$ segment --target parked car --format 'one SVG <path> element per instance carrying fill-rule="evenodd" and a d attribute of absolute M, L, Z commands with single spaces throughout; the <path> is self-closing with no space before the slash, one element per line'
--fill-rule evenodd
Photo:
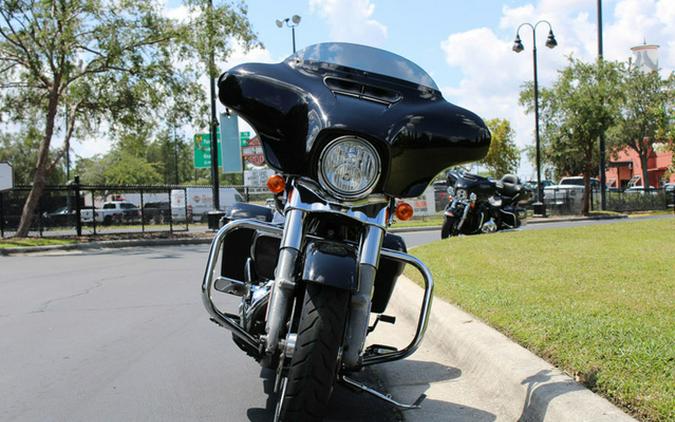
<path fill-rule="evenodd" d="M 170 202 L 166 201 L 162 202 L 151 202 L 144 204 L 143 209 L 143 219 L 145 223 L 163 224 L 169 221 L 169 219 L 171 216 L 171 207 Z"/>
<path fill-rule="evenodd" d="M 64 226 L 75 225 L 75 217 L 76 211 L 71 207 L 65 207 L 61 207 L 51 212 L 43 212 L 42 217 L 43 225 L 49 227 Z"/>
<path fill-rule="evenodd" d="M 128 223 L 139 222 L 141 218 L 141 211 L 137 206 L 129 202 L 119 201 L 111 201 L 104 203 L 101 209 L 97 211 L 97 223 L 99 215 L 104 225 L 119 224 L 124 222 Z"/>
<path fill-rule="evenodd" d="M 584 180 L 582 176 L 573 176 L 569 177 L 563 177 L 557 185 L 549 185 L 544 188 L 544 196 L 547 197 L 549 193 L 560 192 L 564 195 L 566 193 L 570 196 L 575 196 L 584 192 Z M 591 178 L 590 181 L 591 189 L 597 192 L 600 188 L 600 181 L 596 178 Z"/>
<path fill-rule="evenodd" d="M 647 189 L 646 189 L 641 186 L 633 186 L 628 188 L 622 193 L 627 194 L 649 194 L 656 195 L 657 191 L 655 187 L 651 186 Z"/>
<path fill-rule="evenodd" d="M 534 192 L 535 191 L 536 191 L 537 184 L 536 180 L 527 180 L 529 181 L 525 182 L 523 186 Z M 545 190 L 546 187 L 554 185 L 554 184 L 551 180 L 545 179 L 541 181 L 542 186 Z"/>
<path fill-rule="evenodd" d="M 42 218 L 43 225 L 46 227 L 75 226 L 77 218 L 77 212 L 74 206 L 71 206 L 69 211 L 68 207 L 61 207 L 52 212 L 46 213 L 48 212 L 43 213 Z M 92 223 L 94 213 L 96 216 L 96 222 L 100 223 L 103 221 L 97 209 L 90 206 L 88 207 L 84 206 L 80 208 L 80 219 L 83 224 L 88 224 Z"/>

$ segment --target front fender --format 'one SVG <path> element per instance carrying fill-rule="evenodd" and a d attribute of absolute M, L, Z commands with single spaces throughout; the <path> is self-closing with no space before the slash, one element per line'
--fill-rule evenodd
<path fill-rule="evenodd" d="M 331 286 L 337 288 L 354 291 L 358 288 L 357 277 L 357 256 L 355 248 L 350 245 L 336 242 L 321 240 L 313 240 L 307 243 L 304 254 L 303 281 Z"/>

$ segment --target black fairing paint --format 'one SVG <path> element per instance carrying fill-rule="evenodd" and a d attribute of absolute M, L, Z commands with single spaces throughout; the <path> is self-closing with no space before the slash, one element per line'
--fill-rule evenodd
<path fill-rule="evenodd" d="M 485 200 L 492 196 L 496 193 L 496 186 L 495 182 L 480 176 L 468 173 L 464 173 L 461 177 L 457 178 L 454 185 L 455 189 L 461 188 L 465 189 L 470 193 L 474 193 L 477 195 L 478 199 Z"/>
<path fill-rule="evenodd" d="M 304 262 L 302 279 L 307 282 L 311 282 L 348 290 L 353 290 L 357 288 L 356 273 L 356 251 L 352 246 L 339 242 L 314 240 L 307 243 L 304 254 Z"/>
<path fill-rule="evenodd" d="M 490 135 L 482 120 L 473 113 L 445 101 L 439 91 L 394 78 L 337 66 L 324 67 L 303 65 L 291 59 L 277 64 L 263 64 L 253 63 L 238 65 L 220 76 L 218 83 L 220 101 L 250 123 L 260 137 L 267 163 L 280 172 L 316 178 L 316 160 L 323 144 L 341 134 L 353 134 L 371 141 L 380 153 L 383 165 L 382 176 L 374 192 L 399 197 L 412 197 L 420 195 L 435 175 L 449 166 L 480 159 L 488 152 Z M 349 95 L 349 90 L 368 94 L 359 96 Z"/>

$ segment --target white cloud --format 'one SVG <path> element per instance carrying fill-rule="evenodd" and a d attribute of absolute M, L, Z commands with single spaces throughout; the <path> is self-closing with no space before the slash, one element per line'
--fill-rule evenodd
<path fill-rule="evenodd" d="M 584 60 L 594 60 L 597 53 L 597 35 L 595 2 L 590 3 L 584 0 L 542 0 L 536 3 L 513 8 L 504 5 L 499 25 L 500 32 L 487 28 L 479 28 L 449 35 L 440 45 L 448 64 L 459 69 L 464 75 L 456 85 L 443 87 L 442 90 L 448 100 L 473 111 L 485 118 L 509 118 L 516 133 L 516 142 L 521 147 L 534 144 L 534 115 L 526 115 L 523 108 L 517 104 L 521 83 L 533 79 L 532 60 L 532 37 L 530 28 L 523 27 L 519 33 L 526 50 L 519 54 L 512 53 L 511 48 L 516 29 L 523 22 L 535 22 L 544 19 L 551 23 L 559 45 L 553 51 L 544 47 L 548 29 L 547 25 L 541 23 L 537 28 L 538 66 L 540 87 L 550 85 L 567 62 L 567 56 L 571 54 Z M 675 3 L 671 0 L 621 0 L 614 2 L 604 2 L 604 54 L 607 59 L 625 61 L 631 56 L 630 47 L 642 43 L 644 36 L 648 43 L 660 44 L 660 64 L 664 73 L 672 72 L 675 62 Z M 532 166 L 523 155 L 519 174 L 528 177 L 533 175 Z"/>
<path fill-rule="evenodd" d="M 319 15 L 327 21 L 329 28 L 330 36 L 333 41 L 352 42 L 377 46 L 381 46 L 387 38 L 387 26 L 372 18 L 375 11 L 375 5 L 368 0 L 309 0 L 310 13 Z"/>

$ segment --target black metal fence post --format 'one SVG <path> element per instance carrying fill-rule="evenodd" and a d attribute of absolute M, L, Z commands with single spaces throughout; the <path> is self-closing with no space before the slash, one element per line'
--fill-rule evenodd
<path fill-rule="evenodd" d="M 75 201 L 76 219 L 76 230 L 77 236 L 82 236 L 81 208 L 80 182 L 79 176 L 75 176 L 74 181 L 72 185 L 72 189 L 74 190 Z M 92 214 L 95 221 L 95 214 L 92 208 Z"/>
<path fill-rule="evenodd" d="M 0 192 L 0 237 L 4 238 L 5 222 L 4 211 L 3 192 Z"/>
<path fill-rule="evenodd" d="M 42 217 L 43 211 L 43 199 L 44 195 L 40 196 L 40 197 L 38 201 L 38 228 L 39 236 L 43 238 L 43 215 Z"/>
<path fill-rule="evenodd" d="M 95 197 L 95 190 L 91 190 L 92 206 L 92 214 L 93 216 L 92 221 L 93 235 L 97 234 L 96 230 L 97 226 L 96 216 Z M 105 225 L 105 217 L 103 220 Z"/>
<path fill-rule="evenodd" d="M 192 215 L 189 215 L 188 210 L 189 210 L 188 205 L 188 201 L 187 188 L 183 188 L 184 198 L 184 204 L 185 224 L 186 230 L 190 231 L 189 230 L 189 222 L 192 222 Z"/>
<path fill-rule="evenodd" d="M 170 188 L 168 192 L 169 196 L 169 228 L 170 234 L 173 234 L 173 213 L 171 203 L 171 190 Z"/>
<path fill-rule="evenodd" d="M 140 192 L 140 207 L 141 207 L 140 211 L 141 219 L 142 233 L 145 233 L 145 224 L 144 205 L 144 199 L 143 190 L 141 187 Z"/>

